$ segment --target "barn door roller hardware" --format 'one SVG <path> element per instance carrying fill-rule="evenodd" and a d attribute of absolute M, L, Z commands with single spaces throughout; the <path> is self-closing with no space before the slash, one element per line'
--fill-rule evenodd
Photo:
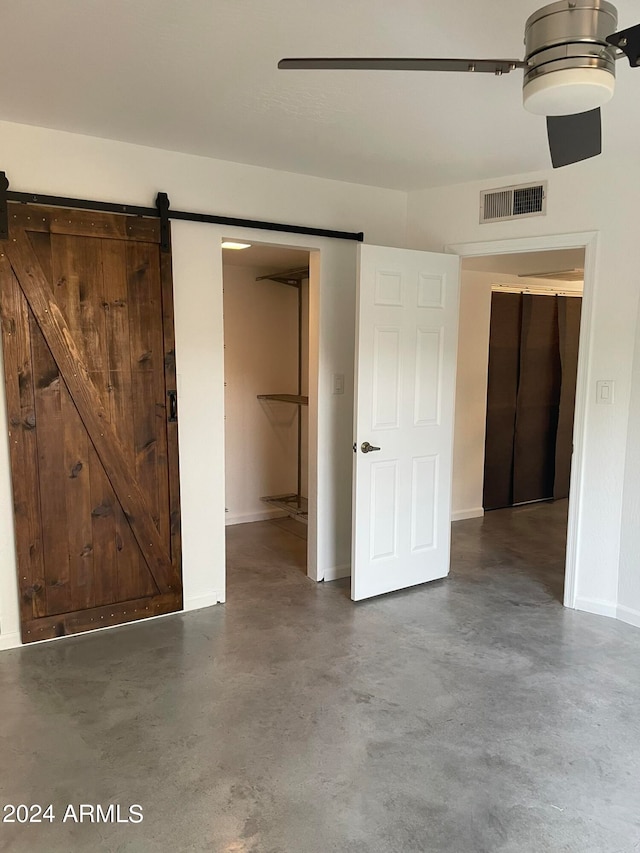
<path fill-rule="evenodd" d="M 156 205 L 160 221 L 160 243 L 161 251 L 165 252 L 169 252 L 171 248 L 170 237 L 169 208 L 170 202 L 167 194 L 163 192 L 158 192 L 156 200 Z"/>
<path fill-rule="evenodd" d="M 248 219 L 195 212 L 172 210 L 167 193 L 159 192 L 156 199 L 156 207 L 149 207 L 101 201 L 13 191 L 8 190 L 9 183 L 4 172 L 0 172 L 0 239 L 6 239 L 8 235 L 8 225 L 7 202 L 9 201 L 123 214 L 160 218 L 161 228 L 161 244 L 163 251 L 170 251 L 169 220 L 180 220 L 297 234 L 362 242 L 364 238 L 363 232 L 350 232 Z"/>

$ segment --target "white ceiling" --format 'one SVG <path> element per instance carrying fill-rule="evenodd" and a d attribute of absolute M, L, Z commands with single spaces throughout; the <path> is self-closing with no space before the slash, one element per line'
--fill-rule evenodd
<path fill-rule="evenodd" d="M 503 76 L 392 72 L 329 72 L 277 71 L 276 61 L 286 55 L 463 56 L 521 58 L 524 21 L 537 5 L 536 0 L 407 0 L 397 3 L 381 0 L 88 0 L 2 0 L 2 49 L 0 53 L 0 118 L 302 173 L 405 190 L 538 170 L 549 166 L 544 119 L 527 114 L 521 106 L 521 72 Z M 633 150 L 640 132 L 640 72 L 620 62 L 616 97 L 604 110 L 606 155 L 612 160 Z M 620 28 L 637 23 L 640 13 L 634 0 L 619 0 Z M 583 170 L 588 180 L 589 163 L 569 167 Z"/>

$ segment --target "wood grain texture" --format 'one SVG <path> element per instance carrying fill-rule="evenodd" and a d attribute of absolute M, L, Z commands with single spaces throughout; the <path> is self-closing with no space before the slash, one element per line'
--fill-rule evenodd
<path fill-rule="evenodd" d="M 160 252 L 158 222 L 129 217 L 107 216 L 21 205 L 12 207 L 11 238 L 0 245 L 0 310 L 2 315 L 6 394 L 10 416 L 12 473 L 24 643 L 177 610 L 182 606 L 177 424 L 167 424 L 167 389 L 175 390 L 173 311 L 170 255 Z"/>
<path fill-rule="evenodd" d="M 67 544 L 69 556 L 69 576 L 71 601 L 70 610 L 80 610 L 95 606 L 96 602 L 96 574 L 95 545 L 92 516 L 90 465 L 92 447 L 70 395 L 66 392 L 62 398 L 62 416 L 64 427 L 64 458 L 65 492 L 67 523 Z"/>
<path fill-rule="evenodd" d="M 48 522 L 43 525 L 42 534 L 45 571 L 45 589 L 47 613 L 60 613 L 71 609 L 69 559 L 66 538 L 60 535 L 60 531 L 67 529 L 67 513 L 64 476 L 64 426 L 62 412 L 62 398 L 66 392 L 59 370 L 52 356 L 36 319 L 31 312 L 30 321 L 31 355 L 34 383 L 35 413 L 36 425 L 47 423 L 47 429 L 37 429 L 38 459 L 38 494 L 42 516 Z"/>
<path fill-rule="evenodd" d="M 134 216 L 48 207 L 15 203 L 8 203 L 9 228 L 24 229 L 30 232 L 43 232 L 54 234 L 94 237 L 119 240 L 145 242 L 160 244 L 160 220 Z"/>
<path fill-rule="evenodd" d="M 164 351 L 165 407 L 167 403 L 167 395 L 169 391 L 177 391 L 177 383 L 175 346 L 173 288 L 171 254 L 166 252 L 160 252 L 160 271 L 162 294 L 162 304 Z M 180 572 L 181 540 L 181 528 L 178 438 L 178 421 L 169 422 L 165 417 L 166 424 L 170 521 L 171 558 L 176 570 Z"/>
<path fill-rule="evenodd" d="M 133 402 L 127 282 L 126 261 L 126 244 L 121 241 L 102 240 L 103 300 L 107 367 L 106 384 L 109 402 L 110 421 L 120 440 L 127 458 L 130 472 L 135 470 L 134 430 L 132 412 Z M 114 511 L 116 550 L 117 587 L 122 600 L 155 594 L 158 590 L 149 573 L 129 525 L 119 505 L 115 505 Z"/>
<path fill-rule="evenodd" d="M 42 534 L 42 521 L 39 498 L 38 463 L 34 391 L 31 361 L 29 310 L 5 253 L 0 251 L 0 318 L 2 325 L 3 357 L 9 431 L 8 435 L 12 475 L 13 504 L 18 568 L 19 607 L 22 622 L 46 614 L 45 579 Z"/>
<path fill-rule="evenodd" d="M 165 415 L 163 390 L 158 391 L 158 378 L 164 386 L 162 327 L 151 320 L 161 312 L 161 299 L 157 258 L 155 263 L 150 251 L 153 247 L 143 244 L 130 244 L 126 246 L 128 295 L 130 318 L 129 350 L 131 358 L 135 463 L 136 478 L 147 495 L 154 522 L 162 537 L 168 541 L 168 502 L 165 494 L 160 495 L 160 489 L 166 486 L 166 456 Z"/>
<path fill-rule="evenodd" d="M 104 467 L 156 583 L 161 591 L 166 592 L 180 588 L 179 576 L 172 565 L 168 551 L 158 532 L 141 489 L 129 471 L 126 455 L 117 436 L 109 423 L 108 414 L 92 381 L 67 323 L 34 252 L 26 232 L 14 229 L 12 238 L 7 244 L 7 253 L 22 290 L 76 406 L 91 440 Z"/>
<path fill-rule="evenodd" d="M 123 624 L 157 615 L 174 612 L 182 606 L 181 595 L 177 593 L 168 593 L 149 598 L 142 598 L 120 603 L 101 606 L 78 612 L 45 617 L 23 623 L 23 638 L 26 643 L 74 634 L 89 630 Z"/>

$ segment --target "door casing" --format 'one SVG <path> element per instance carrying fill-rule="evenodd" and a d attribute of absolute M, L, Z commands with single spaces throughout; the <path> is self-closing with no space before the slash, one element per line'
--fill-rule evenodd
<path fill-rule="evenodd" d="M 565 234 L 471 243 L 459 243 L 447 245 L 446 251 L 458 255 L 463 259 L 469 257 L 537 252 L 562 249 L 585 249 L 584 285 L 579 343 L 573 442 L 574 446 L 570 485 L 564 591 L 564 606 L 575 609 L 577 597 L 577 581 L 579 570 L 579 533 L 584 494 L 585 442 L 585 431 L 588 390 L 588 359 L 592 334 L 592 322 L 598 242 L 598 231 L 590 231 Z"/>

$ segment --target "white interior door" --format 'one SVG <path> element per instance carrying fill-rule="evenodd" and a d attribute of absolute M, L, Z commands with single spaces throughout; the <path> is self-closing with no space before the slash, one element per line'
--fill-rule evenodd
<path fill-rule="evenodd" d="M 363 245 L 359 252 L 354 439 L 354 501 L 353 512 L 352 599 L 358 600 L 444 577 L 448 574 L 450 554 L 451 486 L 459 290 L 459 256 Z"/>

